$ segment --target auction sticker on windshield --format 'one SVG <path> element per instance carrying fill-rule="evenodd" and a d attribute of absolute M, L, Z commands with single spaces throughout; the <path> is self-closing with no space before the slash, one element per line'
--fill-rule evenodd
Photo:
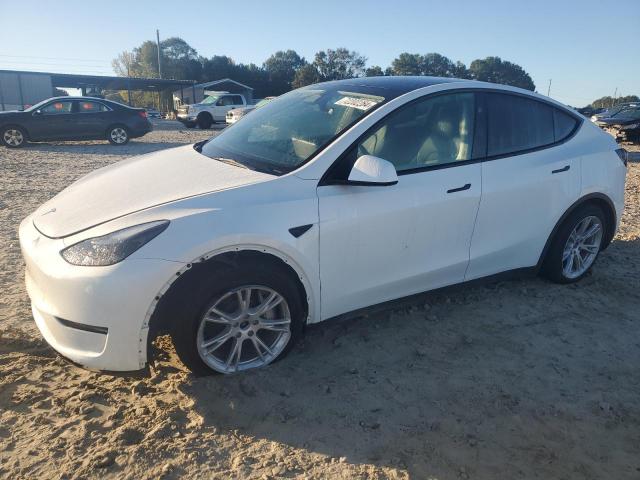
<path fill-rule="evenodd" d="M 350 108 L 353 108 L 365 111 L 368 110 L 379 103 L 380 101 L 372 98 L 352 97 L 346 96 L 335 102 L 335 105 L 338 105 Z"/>

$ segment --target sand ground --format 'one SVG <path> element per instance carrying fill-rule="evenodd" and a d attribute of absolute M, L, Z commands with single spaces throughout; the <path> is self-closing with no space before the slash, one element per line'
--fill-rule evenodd
<path fill-rule="evenodd" d="M 375 308 L 355 317 L 313 326 L 288 358 L 263 370 L 232 377 L 193 378 L 175 358 L 168 343 L 148 376 L 122 377 L 86 371 L 60 358 L 41 338 L 31 318 L 17 238 L 17 225 L 26 215 L 78 177 L 94 169 L 130 156 L 192 142 L 210 136 L 211 132 L 181 129 L 170 124 L 120 149 L 101 142 L 41 143 L 18 151 L 0 150 L 0 478 L 217 478 L 520 479 L 639 479 L 640 467 L 640 164 L 635 161 L 629 166 L 626 213 L 615 241 L 601 256 L 592 274 L 577 285 L 558 286 L 536 278 L 521 278 L 427 294 Z"/>

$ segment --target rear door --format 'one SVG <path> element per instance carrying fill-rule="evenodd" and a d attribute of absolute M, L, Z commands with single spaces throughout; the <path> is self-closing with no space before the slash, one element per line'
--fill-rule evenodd
<path fill-rule="evenodd" d="M 107 106 L 101 102 L 90 100 L 79 100 L 77 103 L 77 111 L 73 116 L 76 127 L 80 135 L 85 138 L 104 138 L 111 119 L 113 116 L 113 111 Z"/>
<path fill-rule="evenodd" d="M 525 96 L 508 93 L 485 93 L 487 112 L 487 158 L 482 164 L 482 198 L 471 245 L 469 270 L 466 275 L 467 280 L 514 269 L 536 265 L 546 242 L 557 221 L 579 197 L 581 185 L 580 158 L 570 143 L 564 143 L 579 126 L 579 119 L 547 103 Z"/>
<path fill-rule="evenodd" d="M 480 164 L 473 149 L 475 106 L 474 93 L 466 92 L 427 97 L 393 112 L 356 143 L 330 172 L 318 188 L 320 225 L 320 265 L 322 292 L 322 317 L 326 318 L 355 309 L 461 281 L 468 266 L 470 242 L 481 193 Z M 398 184 L 390 186 L 362 186 L 345 184 L 348 173 L 358 157 L 365 154 L 375 155 L 393 163 L 399 176 Z"/>
<path fill-rule="evenodd" d="M 29 133 L 32 140 L 51 140 L 67 138 L 68 135 L 76 132 L 73 126 L 73 116 L 75 105 L 74 100 L 56 100 L 51 102 L 32 113 L 32 118 Z"/>

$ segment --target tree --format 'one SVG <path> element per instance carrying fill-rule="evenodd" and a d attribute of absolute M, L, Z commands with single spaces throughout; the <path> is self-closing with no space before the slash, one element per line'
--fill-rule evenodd
<path fill-rule="evenodd" d="M 365 76 L 368 77 L 380 76 L 384 76 L 385 74 L 381 67 L 379 66 L 374 66 L 367 68 L 365 71 Z"/>
<path fill-rule="evenodd" d="M 640 102 L 640 97 L 633 95 L 629 95 L 614 98 L 609 96 L 602 97 L 596 100 L 591 103 L 591 107 L 596 108 L 609 108 L 616 105 L 623 103 L 634 102 Z"/>
<path fill-rule="evenodd" d="M 288 50 L 284 51 L 277 51 L 266 60 L 263 64 L 263 68 L 267 73 L 273 89 L 277 92 L 278 95 L 290 90 L 296 73 L 300 68 L 307 64 L 306 60 L 298 55 L 294 50 Z"/>
<path fill-rule="evenodd" d="M 392 61 L 391 68 L 394 75 L 422 75 L 423 57 L 419 54 L 412 54 L 405 52 L 400 54 L 397 58 Z"/>
<path fill-rule="evenodd" d="M 465 65 L 461 62 L 454 62 L 448 58 L 438 53 L 428 53 L 424 55 L 403 52 L 397 58 L 393 60 L 391 68 L 394 75 L 422 75 L 444 77 L 449 77 L 468 78 L 468 73 Z"/>
<path fill-rule="evenodd" d="M 292 88 L 298 88 L 319 82 L 321 79 L 319 74 L 315 66 L 311 64 L 307 64 L 297 70 L 292 83 Z"/>
<path fill-rule="evenodd" d="M 350 51 L 345 48 L 338 48 L 335 50 L 329 49 L 325 51 L 321 51 L 317 52 L 313 63 L 316 68 L 319 75 L 322 80 L 337 80 L 357 77 L 363 75 L 367 58 L 354 51 Z"/>
<path fill-rule="evenodd" d="M 499 57 L 486 57 L 488 58 L 474 60 L 469 67 L 470 77 L 477 80 L 495 83 L 499 83 L 513 86 L 533 91 L 535 90 L 535 85 L 528 73 L 525 72 L 523 68 L 518 65 L 508 61 L 504 61 Z"/>

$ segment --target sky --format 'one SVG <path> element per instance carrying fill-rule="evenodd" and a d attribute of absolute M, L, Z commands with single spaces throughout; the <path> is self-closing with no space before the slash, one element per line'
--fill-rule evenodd
<path fill-rule="evenodd" d="M 367 65 L 378 65 L 385 69 L 400 52 L 421 53 L 436 52 L 468 65 L 473 59 L 497 56 L 521 65 L 533 78 L 538 92 L 546 94 L 551 78 L 551 96 L 567 104 L 581 107 L 604 95 L 640 95 L 640 0 L 597 1 L 593 0 L 392 0 L 327 0 L 312 2 L 283 0 L 230 2 L 226 1 L 130 1 L 110 0 L 107 6 L 94 8 L 92 2 L 71 0 L 59 2 L 24 0 L 0 0 L 0 12 L 15 11 L 11 21 L 5 20 L 0 28 L 0 69 L 112 75 L 111 60 L 124 50 L 130 50 L 145 41 L 155 39 L 155 30 L 159 28 L 161 39 L 179 35 L 203 56 L 228 55 L 237 62 L 262 64 L 276 50 L 293 49 L 310 61 L 316 52 L 329 48 L 346 47 L 368 57 Z"/>

